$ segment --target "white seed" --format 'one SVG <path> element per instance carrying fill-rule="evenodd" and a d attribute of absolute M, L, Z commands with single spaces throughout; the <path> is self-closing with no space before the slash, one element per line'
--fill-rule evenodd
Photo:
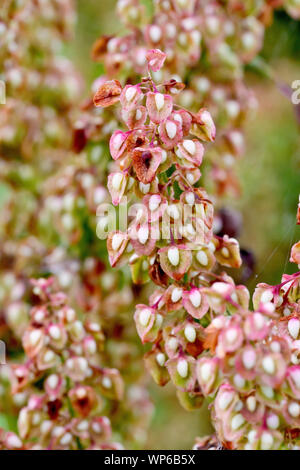
<path fill-rule="evenodd" d="M 119 191 L 121 187 L 123 179 L 123 174 L 121 173 L 117 173 L 113 176 L 112 181 L 112 186 L 115 191 Z"/>
<path fill-rule="evenodd" d="M 256 43 L 256 39 L 254 34 L 249 31 L 243 34 L 241 40 L 243 45 L 246 50 L 250 50 L 254 47 Z"/>
<path fill-rule="evenodd" d="M 175 120 L 181 124 L 182 126 L 183 122 L 182 118 L 180 114 L 174 114 L 173 116 L 174 120 Z"/>
<path fill-rule="evenodd" d="M 177 131 L 177 127 L 175 123 L 171 121 L 167 121 L 166 126 L 166 132 L 169 138 L 173 140 L 176 135 Z"/>
<path fill-rule="evenodd" d="M 267 417 L 266 422 L 269 429 L 277 429 L 279 426 L 279 417 L 275 414 L 271 414 Z"/>
<path fill-rule="evenodd" d="M 197 85 L 197 90 L 201 93 L 207 93 L 210 87 L 210 81 L 205 77 L 200 77 L 197 81 L 196 87 Z"/>
<path fill-rule="evenodd" d="M 149 200 L 149 208 L 151 212 L 153 212 L 158 208 L 161 201 L 161 200 L 160 196 L 151 196 Z"/>
<path fill-rule="evenodd" d="M 42 332 L 39 330 L 33 330 L 30 334 L 30 342 L 32 346 L 36 346 L 39 341 L 40 340 L 42 336 Z"/>
<path fill-rule="evenodd" d="M 293 339 L 297 339 L 297 338 L 299 334 L 300 327 L 300 323 L 298 319 L 294 318 L 293 318 L 289 320 L 288 325 L 288 329 L 289 333 L 292 337 Z"/>
<path fill-rule="evenodd" d="M 273 295 L 271 291 L 269 290 L 265 290 L 267 291 L 264 291 L 262 295 L 260 300 L 261 300 L 262 303 L 266 303 L 271 301 L 273 299 Z"/>
<path fill-rule="evenodd" d="M 106 376 L 107 377 L 103 377 L 102 382 L 102 386 L 107 389 L 110 389 L 112 386 L 112 382 L 110 378 Z"/>
<path fill-rule="evenodd" d="M 155 320 L 155 326 L 156 328 L 160 328 L 163 322 L 163 318 L 162 315 L 158 314 L 157 313 Z"/>
<path fill-rule="evenodd" d="M 7 443 L 8 443 L 10 447 L 19 448 L 23 447 L 22 446 L 22 442 L 21 441 L 16 435 L 12 434 L 10 435 L 9 435 L 7 439 Z"/>
<path fill-rule="evenodd" d="M 267 374 L 272 375 L 275 373 L 275 363 L 274 359 L 270 356 L 267 356 L 263 358 L 262 365 L 264 370 Z"/>
<path fill-rule="evenodd" d="M 84 399 L 82 398 L 86 397 L 87 393 L 85 388 L 81 387 L 82 388 L 78 388 L 76 392 L 76 394 L 79 400 L 80 399 Z"/>
<path fill-rule="evenodd" d="M 78 361 L 79 367 L 82 372 L 86 372 L 86 371 L 88 368 L 88 363 L 86 359 L 82 357 L 81 357 L 77 359 L 79 360 Z"/>
<path fill-rule="evenodd" d="M 188 181 L 189 181 L 190 184 L 193 184 L 194 182 L 194 175 L 191 173 L 187 173 L 187 177 L 186 175 Z"/>
<path fill-rule="evenodd" d="M 244 351 L 242 357 L 242 361 L 244 366 L 247 370 L 251 370 L 254 366 L 256 361 L 256 355 L 254 351 Z"/>
<path fill-rule="evenodd" d="M 180 258 L 179 251 L 177 247 L 171 247 L 168 251 L 168 258 L 170 262 L 173 266 L 178 266 L 179 262 L 180 262 Z"/>
<path fill-rule="evenodd" d="M 177 367 L 177 371 L 179 375 L 183 378 L 186 378 L 188 375 L 188 362 L 184 359 L 182 359 L 178 362 Z"/>
<path fill-rule="evenodd" d="M 280 353 L 281 349 L 280 343 L 278 341 L 274 341 L 270 344 L 270 348 L 272 352 L 276 353 Z"/>
<path fill-rule="evenodd" d="M 261 444 L 260 446 L 261 450 L 269 450 L 272 448 L 274 441 L 273 437 L 270 433 L 266 432 L 263 432 L 261 438 Z"/>
<path fill-rule="evenodd" d="M 228 343 L 233 344 L 236 340 L 238 336 L 238 333 L 236 329 L 234 328 L 230 328 L 226 333 L 226 339 Z"/>
<path fill-rule="evenodd" d="M 147 260 L 143 260 L 142 265 L 142 269 L 145 271 L 148 269 L 149 265 Z"/>
<path fill-rule="evenodd" d="M 97 350 L 97 345 L 95 341 L 93 340 L 89 340 L 89 342 L 87 344 L 86 348 L 88 353 L 91 355 L 95 354 Z"/>
<path fill-rule="evenodd" d="M 206 266 L 208 265 L 208 257 L 206 253 L 202 250 L 199 250 L 197 253 L 196 257 L 198 261 L 201 265 Z"/>
<path fill-rule="evenodd" d="M 156 106 L 158 111 L 161 111 L 163 109 L 165 102 L 164 95 L 159 93 L 156 93 L 155 96 L 155 100 Z"/>
<path fill-rule="evenodd" d="M 162 151 L 162 158 L 161 163 L 164 163 L 167 159 L 167 153 L 163 148 Z"/>
<path fill-rule="evenodd" d="M 161 29 L 156 25 L 152 25 L 149 31 L 150 39 L 151 37 L 152 42 L 156 43 L 160 41 L 162 34 Z"/>
<path fill-rule="evenodd" d="M 296 353 L 292 353 L 291 357 L 291 361 L 294 365 L 298 365 L 299 363 L 299 359 L 297 354 Z"/>
<path fill-rule="evenodd" d="M 214 318 L 211 324 L 212 324 L 214 328 L 221 329 L 223 327 L 223 323 L 222 319 L 217 317 L 218 318 Z"/>
<path fill-rule="evenodd" d="M 252 430 L 248 433 L 247 438 L 248 436 L 248 441 L 253 444 L 256 441 L 257 437 L 257 432 L 254 430 Z"/>
<path fill-rule="evenodd" d="M 234 396 L 233 393 L 229 392 L 223 392 L 221 396 L 218 401 L 218 404 L 221 410 L 226 410 L 232 401 Z"/>
<path fill-rule="evenodd" d="M 61 337 L 61 333 L 60 328 L 56 325 L 52 325 L 49 329 L 49 333 L 51 337 L 55 340 L 59 340 Z"/>
<path fill-rule="evenodd" d="M 221 253 L 224 258 L 228 258 L 230 257 L 230 253 L 227 247 L 223 247 L 221 250 Z"/>
<path fill-rule="evenodd" d="M 139 108 L 136 112 L 136 116 L 135 116 L 137 121 L 139 121 L 142 117 L 142 112 Z"/>
<path fill-rule="evenodd" d="M 233 380 L 235 385 L 239 388 L 243 388 L 245 386 L 245 382 L 246 382 L 244 378 L 239 374 L 235 374 L 234 378 Z"/>
<path fill-rule="evenodd" d="M 122 133 L 118 133 L 114 138 L 113 141 L 113 145 L 114 147 L 117 151 L 120 150 L 121 146 L 123 142 L 123 138 Z"/>
<path fill-rule="evenodd" d="M 210 363 L 206 362 L 207 363 L 202 364 L 200 370 L 200 374 L 202 379 L 205 383 L 209 381 L 211 377 L 212 373 L 212 368 Z"/>
<path fill-rule="evenodd" d="M 228 102 L 227 100 L 226 107 L 227 113 L 231 119 L 232 118 L 235 119 L 238 115 L 240 111 L 240 106 L 238 102 L 234 100 L 229 100 Z"/>
<path fill-rule="evenodd" d="M 192 140 L 184 140 L 183 145 L 184 149 L 190 154 L 193 155 L 195 155 L 196 151 L 196 146 L 194 141 Z"/>
<path fill-rule="evenodd" d="M 243 403 L 240 399 L 235 405 L 234 407 L 234 411 L 238 411 L 237 412 L 242 410 L 243 408 Z"/>
<path fill-rule="evenodd" d="M 49 376 L 47 380 L 47 383 L 51 389 L 55 389 L 57 387 L 59 380 L 58 376 L 54 374 L 53 374 Z"/>
<path fill-rule="evenodd" d="M 166 359 L 166 357 L 164 353 L 158 353 L 156 356 L 156 360 L 158 364 L 162 367 L 164 366 Z"/>
<path fill-rule="evenodd" d="M 178 345 L 178 340 L 175 338 L 170 338 L 168 341 L 168 348 L 172 350 L 173 351 L 175 351 L 177 349 Z"/>
<path fill-rule="evenodd" d="M 140 312 L 139 317 L 139 322 L 142 326 L 146 327 L 148 325 L 151 315 L 151 310 L 147 309 L 144 309 Z"/>
<path fill-rule="evenodd" d="M 100 434 L 102 432 L 102 428 L 100 424 L 101 423 L 95 422 L 92 423 L 92 427 L 93 431 L 97 434 Z"/>
<path fill-rule="evenodd" d="M 150 188 L 150 183 L 146 184 L 145 184 L 141 182 L 139 184 L 140 191 L 144 194 L 147 194 L 149 192 Z"/>
<path fill-rule="evenodd" d="M 246 403 L 248 409 L 252 414 L 255 411 L 256 407 L 256 400 L 254 396 L 251 396 L 247 398 Z"/>
<path fill-rule="evenodd" d="M 257 330 L 261 330 L 264 326 L 265 324 L 265 320 L 262 314 L 258 313 L 255 313 L 253 319 L 254 317 L 254 323 Z"/>
<path fill-rule="evenodd" d="M 128 102 L 132 101 L 135 96 L 136 96 L 137 90 L 135 87 L 129 87 L 126 91 L 125 95 Z"/>
<path fill-rule="evenodd" d="M 112 247 L 113 251 L 118 251 L 123 241 L 123 236 L 120 234 L 115 234 L 112 239 Z"/>
<path fill-rule="evenodd" d="M 180 288 L 175 287 L 172 292 L 171 297 L 172 302 L 175 303 L 179 301 L 181 299 L 182 295 L 182 289 Z"/>
<path fill-rule="evenodd" d="M 54 355 L 53 351 L 49 350 L 44 354 L 44 361 L 46 362 L 50 362 L 54 359 L 55 355 Z"/>
<path fill-rule="evenodd" d="M 288 411 L 291 416 L 295 418 L 298 418 L 300 414 L 300 407 L 298 403 L 296 402 L 291 402 L 288 407 Z"/>
<path fill-rule="evenodd" d="M 77 426 L 77 429 L 80 431 L 85 431 L 87 430 L 89 426 L 89 422 L 86 420 L 81 421 Z"/>
<path fill-rule="evenodd" d="M 139 241 L 142 245 L 146 244 L 147 241 L 149 237 L 149 230 L 147 226 L 145 227 L 141 227 L 138 231 L 138 239 Z"/>
<path fill-rule="evenodd" d="M 67 445 L 71 442 L 72 438 L 72 435 L 70 433 L 66 433 L 60 440 L 60 444 L 63 445 Z"/>
<path fill-rule="evenodd" d="M 187 340 L 192 343 L 196 340 L 196 332 L 195 328 L 191 325 L 187 325 L 184 330 L 184 333 Z"/>
<path fill-rule="evenodd" d="M 195 197 L 193 193 L 192 192 L 188 192 L 190 193 L 187 193 L 185 197 L 186 201 L 189 205 L 193 205 L 195 202 Z"/>
<path fill-rule="evenodd" d="M 195 308 L 198 308 L 200 306 L 201 302 L 201 295 L 199 291 L 195 289 L 189 294 L 189 298 L 192 304 Z"/>
<path fill-rule="evenodd" d="M 46 420 L 41 423 L 40 429 L 42 433 L 43 434 L 47 434 L 50 430 L 52 426 L 52 422 L 50 420 Z"/>
<path fill-rule="evenodd" d="M 245 421 L 244 417 L 240 414 L 237 414 L 232 418 L 231 423 L 231 427 L 234 431 L 238 429 L 243 425 Z"/>
<path fill-rule="evenodd" d="M 274 396 L 274 391 L 271 387 L 267 386 L 261 386 L 261 390 L 262 392 L 267 398 L 272 399 Z"/>
<path fill-rule="evenodd" d="M 209 246 L 209 250 L 213 253 L 216 251 L 216 247 L 213 242 L 210 242 L 208 246 Z"/>

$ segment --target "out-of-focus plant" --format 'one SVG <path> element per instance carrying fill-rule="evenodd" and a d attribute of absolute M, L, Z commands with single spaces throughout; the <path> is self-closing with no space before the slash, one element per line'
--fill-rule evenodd
<path fill-rule="evenodd" d="M 1 412 L 13 423 L 21 408 L 31 408 L 30 393 L 34 391 L 42 415 L 35 431 L 31 434 L 31 418 L 27 418 L 28 432 L 18 427 L 26 448 L 36 445 L 44 447 L 46 442 L 34 434 L 49 416 L 48 444 L 54 448 L 60 444 L 54 442 L 58 421 L 63 423 L 63 437 L 72 421 L 65 411 L 66 397 L 62 397 L 62 415 L 47 416 L 47 399 L 43 391 L 43 383 L 48 375 L 59 374 L 60 360 L 44 372 L 33 364 L 26 345 L 29 330 L 35 326 L 36 335 L 43 335 L 45 345 L 48 341 L 45 324 L 31 324 L 30 310 L 37 299 L 31 288 L 30 278 L 55 275 L 57 288 L 65 291 L 70 309 L 75 306 L 79 322 L 98 324 L 105 341 L 100 362 L 109 369 L 118 369 L 120 386 L 124 389 L 121 403 L 113 397 L 105 412 L 110 415 L 115 437 L 128 447 L 143 446 L 146 438 L 145 430 L 152 412 L 140 365 L 141 351 L 135 340 L 135 331 L 128 314 L 133 307 L 134 292 L 122 273 L 112 273 L 106 262 L 105 246 L 96 235 L 96 208 L 109 194 L 103 185 L 105 162 L 98 161 L 102 150 L 99 145 L 83 156 L 77 156 L 72 152 L 73 121 L 78 115 L 81 78 L 62 54 L 63 41 L 71 36 L 75 15 L 72 1 L 32 1 L 8 2 L 2 6 L 0 24 L 1 62 L 1 78 L 6 82 L 7 104 L 0 109 L 1 155 L 0 179 L 8 190 L 8 199 L 2 210 L 0 278 L 1 320 L 1 338 L 7 345 L 7 367 L 1 368 Z M 24 356 L 32 377 L 23 387 L 12 387 L 12 361 L 22 361 Z M 68 338 L 68 350 L 64 351 L 70 358 L 85 354 L 79 341 L 73 336 Z M 53 313 L 52 322 L 63 322 Z M 78 446 L 74 436 L 68 444 Z M 4 433 L 3 445 L 9 447 Z M 11 437 L 11 442 L 18 442 L 16 437 Z M 93 416 L 100 416 L 98 408 Z"/>
<path fill-rule="evenodd" d="M 100 323 L 87 318 L 82 321 L 76 313 L 67 303 L 67 295 L 52 289 L 53 278 L 33 280 L 33 289 L 37 302 L 30 312 L 30 321 L 25 330 L 23 337 L 23 345 L 26 356 L 26 362 L 12 365 L 10 369 L 10 380 L 13 394 L 22 393 L 27 396 L 27 405 L 21 409 L 18 418 L 18 429 L 20 438 L 15 434 L 9 432 L 1 434 L 1 443 L 5 448 L 12 449 L 24 448 L 29 449 L 118 449 L 123 448 L 118 444 L 111 442 L 111 428 L 109 419 L 101 414 L 104 409 L 108 410 L 113 406 L 117 409 L 117 403 L 124 399 L 124 385 L 118 370 L 104 367 L 102 361 L 104 337 Z"/>

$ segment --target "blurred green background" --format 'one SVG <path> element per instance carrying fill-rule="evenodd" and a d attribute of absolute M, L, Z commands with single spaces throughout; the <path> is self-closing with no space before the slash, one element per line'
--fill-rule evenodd
<path fill-rule="evenodd" d="M 228 199 L 225 204 L 238 208 L 243 215 L 243 231 L 240 239 L 243 246 L 254 251 L 257 261 L 256 271 L 248 286 L 252 291 L 257 282 L 278 283 L 283 271 L 291 272 L 295 269 L 288 261 L 290 248 L 293 242 L 300 238 L 300 228 L 295 226 L 295 215 L 300 185 L 300 151 L 299 126 L 296 122 L 292 106 L 288 99 L 282 95 L 276 86 L 269 80 L 250 72 L 247 77 L 249 84 L 254 87 L 258 98 L 259 109 L 256 115 L 247 125 L 247 155 L 239 162 L 239 171 L 243 195 L 237 200 Z M 164 390 L 152 384 L 151 394 L 156 407 L 147 447 L 151 449 L 189 449 L 193 444 L 195 436 L 210 432 L 206 408 L 194 413 L 185 412 L 178 403 L 172 386 L 167 386 Z M 93 80 L 103 72 L 101 65 L 92 63 L 90 52 L 93 42 L 103 33 L 118 33 L 122 30 L 114 11 L 116 0 L 77 0 L 78 12 L 78 21 L 74 40 L 67 46 L 66 51 L 86 80 L 86 93 Z M 280 12 L 276 17 L 273 26 L 268 30 L 262 55 L 270 64 L 278 80 L 291 84 L 295 80 L 300 78 L 300 58 L 299 54 L 300 34 L 300 25 L 290 19 Z M 5 188 L 0 187 L 0 198 L 2 202 L 6 193 Z M 147 4 L 152 0 L 144 0 Z"/>

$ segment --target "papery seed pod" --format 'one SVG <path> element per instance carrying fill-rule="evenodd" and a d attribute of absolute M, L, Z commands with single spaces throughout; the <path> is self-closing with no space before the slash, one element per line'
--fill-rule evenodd
<path fill-rule="evenodd" d="M 183 245 L 174 246 L 163 248 L 159 251 L 160 259 L 160 263 L 163 271 L 173 279 L 178 281 L 182 278 L 189 268 L 191 264 L 192 260 L 191 252 Z"/>
<path fill-rule="evenodd" d="M 169 382 L 170 378 L 169 373 L 165 365 L 167 358 L 165 354 L 158 349 L 154 349 L 146 354 L 144 358 L 147 369 L 156 383 L 161 386 L 165 385 Z"/>
<path fill-rule="evenodd" d="M 162 149 L 153 147 L 155 148 L 136 148 L 132 155 L 132 159 L 134 168 L 139 181 L 145 184 L 151 183 L 155 177 L 158 168 L 162 160 Z"/>
<path fill-rule="evenodd" d="M 154 308 L 151 308 L 144 305 L 136 305 L 136 311 L 134 317 L 138 333 L 141 338 L 143 343 L 146 342 L 153 342 L 157 337 L 159 333 L 163 321 L 163 317 L 159 314 L 158 314 Z"/>
<path fill-rule="evenodd" d="M 104 107 L 104 108 L 112 105 L 119 101 L 122 90 L 122 87 L 119 81 L 115 80 L 112 80 L 107 82 L 100 87 L 97 92 L 94 98 L 94 102 L 95 106 Z"/>
<path fill-rule="evenodd" d="M 151 121 L 155 123 L 155 124 L 159 124 L 167 119 L 171 113 L 173 108 L 173 101 L 171 96 L 159 93 L 155 93 L 149 92 L 147 95 L 146 107 L 150 117 Z"/>
<path fill-rule="evenodd" d="M 180 390 L 189 392 L 193 390 L 196 379 L 195 372 L 195 359 L 189 356 L 184 357 L 180 355 L 168 360 L 166 365 L 170 375 L 172 381 Z"/>
<path fill-rule="evenodd" d="M 197 360 L 197 379 L 199 384 L 202 391 L 205 396 L 211 394 L 215 391 L 218 384 L 218 359 L 210 359 L 205 357 Z"/>
<path fill-rule="evenodd" d="M 192 116 L 192 122 L 191 133 L 202 140 L 207 141 L 211 141 L 215 140 L 216 133 L 216 129 L 214 123 L 210 114 L 206 109 L 201 109 L 198 113 Z"/>

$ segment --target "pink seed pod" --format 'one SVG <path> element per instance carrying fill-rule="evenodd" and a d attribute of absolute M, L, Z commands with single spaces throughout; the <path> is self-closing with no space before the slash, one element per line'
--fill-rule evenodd
<path fill-rule="evenodd" d="M 155 72 L 159 71 L 163 66 L 166 59 L 166 54 L 161 51 L 158 49 L 147 50 L 146 58 L 148 63 L 149 69 Z"/>
<path fill-rule="evenodd" d="M 139 147 L 133 150 L 132 157 L 133 164 L 138 180 L 144 184 L 150 183 L 154 180 L 158 168 L 161 163 L 162 159 L 162 149 L 158 147 L 154 147 L 146 148 Z"/>
<path fill-rule="evenodd" d="M 97 91 L 94 97 L 94 102 L 95 106 L 100 107 L 108 107 L 114 104 L 119 101 L 121 95 L 122 89 L 120 82 L 116 80 L 111 80 L 113 81 L 108 81 L 101 85 Z"/>
<path fill-rule="evenodd" d="M 201 289 L 193 288 L 189 291 L 184 291 L 182 297 L 182 302 L 184 307 L 187 311 L 193 318 L 200 319 L 208 312 L 209 306 L 205 293 Z"/>
<path fill-rule="evenodd" d="M 143 343 L 155 341 L 158 335 L 162 325 L 163 321 L 163 317 L 159 314 L 158 314 L 154 308 L 149 307 L 145 305 L 140 304 L 136 306 L 136 310 L 134 318 L 136 325 L 137 331 Z"/>
<path fill-rule="evenodd" d="M 156 93 L 148 92 L 147 94 L 146 105 L 147 109 L 150 119 L 153 123 L 158 124 L 166 120 L 171 113 L 173 108 L 173 100 L 171 96 L 162 94 L 157 92 Z"/>

